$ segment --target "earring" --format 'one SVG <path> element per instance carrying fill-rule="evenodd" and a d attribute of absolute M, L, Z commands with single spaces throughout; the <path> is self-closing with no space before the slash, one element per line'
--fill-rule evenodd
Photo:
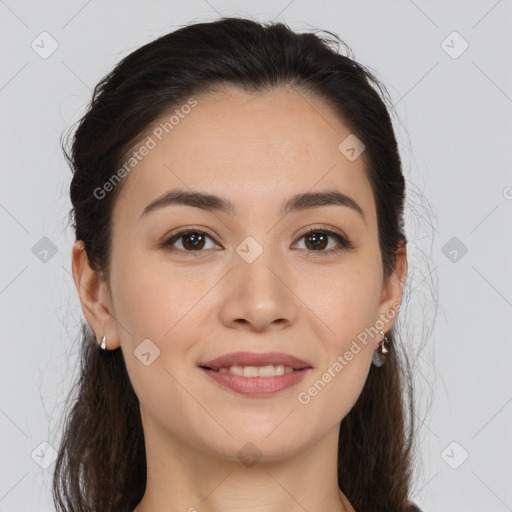
<path fill-rule="evenodd" d="M 379 343 L 379 348 L 374 351 L 372 358 L 372 364 L 378 367 L 382 366 L 386 360 L 386 355 L 389 351 L 388 349 L 389 345 L 389 341 L 384 332 L 380 331 L 383 338 Z"/>
<path fill-rule="evenodd" d="M 104 335 L 102 339 L 100 347 L 102 350 L 106 350 L 106 336 Z"/>

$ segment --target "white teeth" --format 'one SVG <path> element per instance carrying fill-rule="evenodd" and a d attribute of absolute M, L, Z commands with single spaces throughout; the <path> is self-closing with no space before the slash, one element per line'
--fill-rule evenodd
<path fill-rule="evenodd" d="M 259 376 L 259 368 L 255 367 L 244 367 L 243 370 L 243 376 L 246 377 L 255 377 Z"/>
<path fill-rule="evenodd" d="M 284 366 L 280 365 L 275 366 L 273 365 L 268 365 L 257 368 L 252 367 L 248 367 L 244 369 L 244 376 L 252 376 L 251 374 L 247 375 L 246 371 L 253 368 L 258 376 L 263 377 L 269 377 L 282 374 L 277 372 L 279 371 L 284 373 Z"/>
<path fill-rule="evenodd" d="M 293 372 L 293 368 L 282 365 L 270 365 L 258 367 L 250 366 L 243 367 L 235 365 L 228 368 L 221 368 L 217 371 L 224 373 L 228 372 L 237 375 L 247 377 L 271 377 Z"/>

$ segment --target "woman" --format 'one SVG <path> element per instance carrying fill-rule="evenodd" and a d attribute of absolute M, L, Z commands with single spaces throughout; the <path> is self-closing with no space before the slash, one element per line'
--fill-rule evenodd
<path fill-rule="evenodd" d="M 336 51 L 336 40 L 295 33 L 282 23 L 264 25 L 248 19 L 226 18 L 181 28 L 146 45 L 124 58 L 97 86 L 90 106 L 75 132 L 69 162 L 74 174 L 70 189 L 76 241 L 72 257 L 73 275 L 84 313 L 82 367 L 75 400 L 68 418 L 54 473 L 54 499 L 58 510 L 75 511 L 316 511 L 400 512 L 418 510 L 409 499 L 413 440 L 411 376 L 399 356 L 394 326 L 407 273 L 406 238 L 403 230 L 404 178 L 391 120 L 382 97 L 385 90 L 366 68 Z"/>

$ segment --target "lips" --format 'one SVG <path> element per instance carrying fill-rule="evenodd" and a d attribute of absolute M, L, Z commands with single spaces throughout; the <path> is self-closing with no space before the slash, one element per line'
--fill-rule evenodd
<path fill-rule="evenodd" d="M 287 366 L 296 370 L 311 368 L 313 367 L 307 362 L 289 354 L 277 352 L 266 353 L 244 352 L 238 352 L 234 353 L 229 353 L 212 360 L 201 362 L 198 366 L 215 370 L 222 368 L 229 368 L 233 366 L 240 366 L 244 367 L 251 366 L 258 367 L 270 365 L 280 365 Z"/>

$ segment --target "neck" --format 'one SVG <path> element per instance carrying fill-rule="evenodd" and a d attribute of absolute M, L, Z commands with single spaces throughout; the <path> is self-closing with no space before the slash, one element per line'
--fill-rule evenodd
<path fill-rule="evenodd" d="M 244 464 L 235 457 L 229 459 L 183 443 L 152 425 L 145 425 L 147 468 L 147 482 L 145 496 L 133 512 L 158 512 L 162 510 L 196 512 L 236 512 L 248 508 L 253 512 L 303 512 L 307 510 L 318 512 L 355 512 L 339 488 L 337 480 L 337 448 L 339 424 L 326 436 L 306 449 L 268 458 L 263 455 L 268 452 L 262 451 L 261 457 L 254 465 Z"/>

